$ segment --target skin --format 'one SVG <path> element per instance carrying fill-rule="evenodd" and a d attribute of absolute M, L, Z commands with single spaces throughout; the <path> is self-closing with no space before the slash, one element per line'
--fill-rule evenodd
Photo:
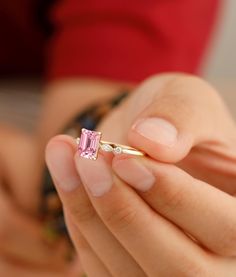
<path fill-rule="evenodd" d="M 135 276 L 146 275 L 139 262 L 129 255 L 124 247 L 120 247 L 120 243 L 100 219 L 91 222 L 91 218 L 95 214 L 86 193 L 80 192 L 74 196 L 74 212 L 69 212 L 65 209 L 68 225 L 77 248 L 80 261 L 76 261 L 71 269 L 63 269 L 63 246 L 60 252 L 57 245 L 45 245 L 41 224 L 35 218 L 39 201 L 40 178 L 43 166 L 43 149 L 48 139 L 57 132 L 78 112 L 98 99 L 110 98 L 124 87 L 134 88 L 134 84 L 122 84 L 105 80 L 90 79 L 63 80 L 48 86 L 37 133 L 33 138 L 19 131 L 5 126 L 1 126 L 1 145 L 0 149 L 1 181 L 1 209 L 2 213 L 0 223 L 1 244 L 0 255 L 0 275 L 7 276 L 19 276 L 19 272 L 24 276 L 54 276 L 60 276 L 58 272 L 64 276 L 78 276 L 78 272 L 82 272 L 81 261 L 89 276 L 112 276 Z M 147 152 L 153 160 L 164 161 L 176 165 L 194 177 L 204 181 L 232 195 L 235 193 L 235 129 L 234 124 L 217 93 L 208 85 L 199 79 L 189 76 L 177 75 L 162 75 L 148 80 L 136 90 L 122 106 L 111 113 L 102 123 L 98 129 L 103 131 L 103 137 L 112 141 L 130 144 Z M 146 111 L 153 115 L 148 106 L 153 103 L 154 115 L 166 117 L 187 134 L 188 139 L 171 149 L 158 144 L 153 144 L 129 129 L 133 123 Z M 75 166 L 72 158 L 67 159 L 63 153 L 59 161 L 66 160 L 70 167 L 64 166 L 68 175 L 73 174 Z M 168 203 L 173 201 L 174 207 L 180 193 L 170 191 L 170 197 L 167 190 L 155 192 L 167 194 Z M 90 228 L 84 227 L 84 224 L 75 224 L 72 215 L 78 208 L 81 213 L 76 214 L 82 222 L 88 218 Z M 65 142 L 75 154 L 74 142 L 64 137 L 60 137 L 58 153 L 63 149 L 61 142 Z M 112 172 L 117 177 L 120 166 L 114 160 Z M 178 218 L 178 215 L 168 215 L 165 210 L 161 210 L 163 217 Z M 134 182 L 125 179 L 122 175 L 126 185 L 135 187 Z M 164 198 L 159 200 L 159 206 L 167 206 Z M 186 228 L 189 234 L 201 241 L 199 237 Z M 184 219 L 189 222 L 193 214 L 191 209 L 190 215 Z M 165 170 L 161 167 L 156 178 L 160 179 L 159 174 Z M 106 157 L 107 162 L 111 165 L 111 156 Z M 210 130 L 218 130 L 219 134 L 214 133 Z M 78 179 L 78 171 L 76 171 L 76 184 Z M 214 239 L 210 245 L 217 245 Z M 115 263 L 113 256 L 115 250 L 116 258 Z M 159 198 L 153 193 L 155 201 Z M 221 218 L 228 218 L 223 213 Z M 55 252 L 59 254 L 54 260 Z M 205 225 L 204 217 L 201 226 Z M 207 234 L 206 239 L 213 236 Z M 229 274 L 225 270 L 222 275 Z M 125 169 L 130 164 L 125 163 Z M 62 197 L 66 194 L 62 190 Z M 25 245 L 29 247 L 25 252 Z M 114 131 L 114 123 L 117 127 Z M 209 128 L 216 125 L 216 128 Z M 227 263 L 227 270 L 230 268 Z"/>
<path fill-rule="evenodd" d="M 80 260 L 76 258 L 73 263 L 68 264 L 65 259 L 68 253 L 67 249 L 68 245 L 62 240 L 56 241 L 56 243 L 49 243 L 44 234 L 42 224 L 38 218 L 38 208 L 40 203 L 41 187 L 41 177 L 45 166 L 44 157 L 44 151 L 45 145 L 50 137 L 60 131 L 71 119 L 75 115 L 95 101 L 112 97 L 124 87 L 131 85 L 106 80 L 90 79 L 82 79 L 63 80 L 52 83 L 47 86 L 45 90 L 41 114 L 35 133 L 31 135 L 23 133 L 20 129 L 1 124 L 0 129 L 1 133 L 0 140 L 0 240 L 0 276 L 17 276 L 21 273 L 22 276 L 83 276 L 83 271 Z M 63 107 L 63 114 L 61 111 Z"/>
<path fill-rule="evenodd" d="M 37 160 L 35 140 L 30 136 L 8 126 L 1 126 L 0 151 L 0 252 L 0 276 L 62 276 L 75 276 L 68 274 L 68 266 L 65 262 L 65 253 L 68 253 L 67 244 L 63 239 L 56 242 L 49 242 L 45 237 L 42 224 L 38 218 L 37 211 L 39 200 L 39 193 L 37 184 L 39 180 L 39 173 L 36 164 Z"/>
<path fill-rule="evenodd" d="M 100 276 L 236 276 L 236 270 L 236 220 L 235 216 L 236 206 L 235 194 L 236 188 L 236 133 L 235 124 L 218 94 L 210 85 L 193 76 L 167 74 L 150 78 L 134 91 L 124 103 L 107 117 L 97 129 L 103 133 L 103 139 L 133 146 L 148 154 L 144 157 L 118 155 L 114 157 L 105 153 L 100 153 L 96 161 L 84 159 L 77 154 L 75 141 L 67 136 L 57 136 L 50 141 L 46 150 L 46 160 L 64 207 L 67 225 L 85 271 L 89 277 Z M 151 123 L 151 128 L 159 128 L 155 138 L 148 137 L 140 127 L 140 123 L 149 118 L 158 118 Z M 158 126 L 153 123 L 158 122 Z"/>

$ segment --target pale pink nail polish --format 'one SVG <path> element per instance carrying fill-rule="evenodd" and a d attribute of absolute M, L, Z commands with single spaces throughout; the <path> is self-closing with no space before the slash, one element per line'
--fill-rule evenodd
<path fill-rule="evenodd" d="M 133 187 L 138 190 L 142 191 L 146 191 L 150 189 L 155 183 L 156 179 L 152 172 L 147 169 L 138 159 L 133 158 L 129 158 L 125 159 L 113 160 L 113 168 L 116 173 L 120 178 Z"/>
<path fill-rule="evenodd" d="M 178 132 L 176 128 L 171 123 L 166 120 L 161 118 L 151 117 L 152 118 L 141 119 L 136 122 L 131 128 L 144 137 L 156 143 L 171 147 L 176 144 Z"/>
<path fill-rule="evenodd" d="M 47 148 L 46 155 L 46 161 L 49 169 L 58 186 L 65 191 L 71 191 L 73 190 L 81 183 L 74 164 L 74 154 L 70 146 L 65 143 L 61 142 L 55 142 L 50 144 Z"/>
<path fill-rule="evenodd" d="M 113 184 L 113 178 L 111 170 L 105 160 L 101 155 L 98 155 L 98 157 L 96 161 L 91 160 L 83 158 L 76 154 L 75 158 L 78 171 L 83 184 L 88 188 L 92 195 L 98 197 L 103 195 L 108 192 L 111 188 Z"/>

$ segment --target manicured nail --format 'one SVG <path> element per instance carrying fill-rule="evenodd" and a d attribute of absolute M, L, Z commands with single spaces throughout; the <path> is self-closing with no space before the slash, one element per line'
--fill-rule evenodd
<path fill-rule="evenodd" d="M 92 195 L 98 197 L 103 195 L 110 190 L 113 184 L 113 179 L 111 171 L 108 164 L 106 162 L 104 158 L 100 155 L 98 155 L 98 157 L 96 161 L 91 160 L 81 157 L 77 154 L 75 155 L 76 165 L 81 179 L 83 184 L 88 188 Z"/>
<path fill-rule="evenodd" d="M 60 186 L 60 188 L 66 191 L 71 191 L 73 190 L 81 183 L 74 164 L 74 155 L 73 151 L 71 147 L 65 143 L 61 142 L 53 142 L 48 145 L 46 153 L 46 161 L 49 169 L 52 175 L 56 182 L 56 185 Z"/>
<path fill-rule="evenodd" d="M 130 158 L 124 159 L 116 159 L 116 157 L 113 161 L 113 168 L 116 173 L 120 178 L 133 187 L 138 190 L 142 191 L 146 191 L 150 189 L 155 183 L 156 179 L 152 172 L 147 169 L 139 160 L 139 159 Z"/>
<path fill-rule="evenodd" d="M 131 128 L 144 137 L 156 143 L 171 147 L 172 146 L 176 143 L 178 133 L 176 128 L 169 122 L 165 120 L 165 119 L 152 117 L 152 118 L 141 119 L 136 122 L 133 126 L 134 127 Z"/>

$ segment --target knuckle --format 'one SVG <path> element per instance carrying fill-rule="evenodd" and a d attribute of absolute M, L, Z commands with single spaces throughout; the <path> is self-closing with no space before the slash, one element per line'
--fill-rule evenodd
<path fill-rule="evenodd" d="M 112 227 L 113 228 L 122 230 L 127 228 L 133 224 L 137 217 L 137 213 L 134 208 L 130 205 L 129 204 L 125 204 L 122 206 L 120 205 L 116 208 L 106 212 L 105 216 L 104 214 L 104 219 L 108 225 Z"/>
<path fill-rule="evenodd" d="M 161 181 L 163 182 L 159 182 L 159 186 L 160 194 L 161 196 L 159 200 L 161 205 L 162 209 L 169 209 L 174 210 L 172 209 L 180 208 L 186 206 L 187 192 L 180 186 L 177 187 L 167 186 L 164 184 L 168 183 L 164 180 Z M 162 183 L 163 185 L 160 184 Z"/>
<path fill-rule="evenodd" d="M 78 223 L 82 223 L 80 224 L 86 223 L 90 221 L 94 218 L 96 217 L 96 213 L 92 205 L 90 204 L 85 204 L 87 205 L 79 206 L 79 205 L 75 207 L 74 208 L 72 213 L 74 218 L 76 219 Z"/>
<path fill-rule="evenodd" d="M 165 194 L 163 198 L 163 206 L 164 206 L 168 207 L 172 209 L 179 208 L 183 206 L 184 206 L 185 200 L 184 202 L 185 196 L 185 192 L 184 194 L 183 190 L 179 189 L 180 190 L 172 191 L 165 191 L 164 194 Z"/>

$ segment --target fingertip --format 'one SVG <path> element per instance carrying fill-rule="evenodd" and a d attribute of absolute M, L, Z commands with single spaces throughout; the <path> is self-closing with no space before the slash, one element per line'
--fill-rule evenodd
<path fill-rule="evenodd" d="M 72 150 L 75 150 L 76 148 L 76 144 L 75 140 L 71 137 L 67 135 L 61 134 L 56 136 L 55 136 L 49 140 L 49 142 L 47 144 L 45 152 L 47 153 L 47 152 L 52 146 L 53 148 L 55 144 L 61 144 L 63 148 L 63 144 L 65 144 L 70 147 L 71 147 Z"/>
<path fill-rule="evenodd" d="M 50 172 L 54 180 L 59 187 L 65 191 L 71 191 L 75 189 L 80 183 L 79 177 L 76 170 L 74 162 L 74 154 L 76 150 L 76 145 L 72 138 L 68 136 L 64 135 L 60 135 L 51 139 L 48 144 L 46 148 L 46 162 Z"/>
<path fill-rule="evenodd" d="M 54 158 L 55 157 L 60 154 L 63 156 L 61 157 L 63 157 L 65 153 L 73 155 L 76 151 L 76 144 L 72 137 L 71 137 L 67 135 L 57 135 L 50 139 L 46 146 L 45 151 L 45 159 L 48 166 Z"/>

